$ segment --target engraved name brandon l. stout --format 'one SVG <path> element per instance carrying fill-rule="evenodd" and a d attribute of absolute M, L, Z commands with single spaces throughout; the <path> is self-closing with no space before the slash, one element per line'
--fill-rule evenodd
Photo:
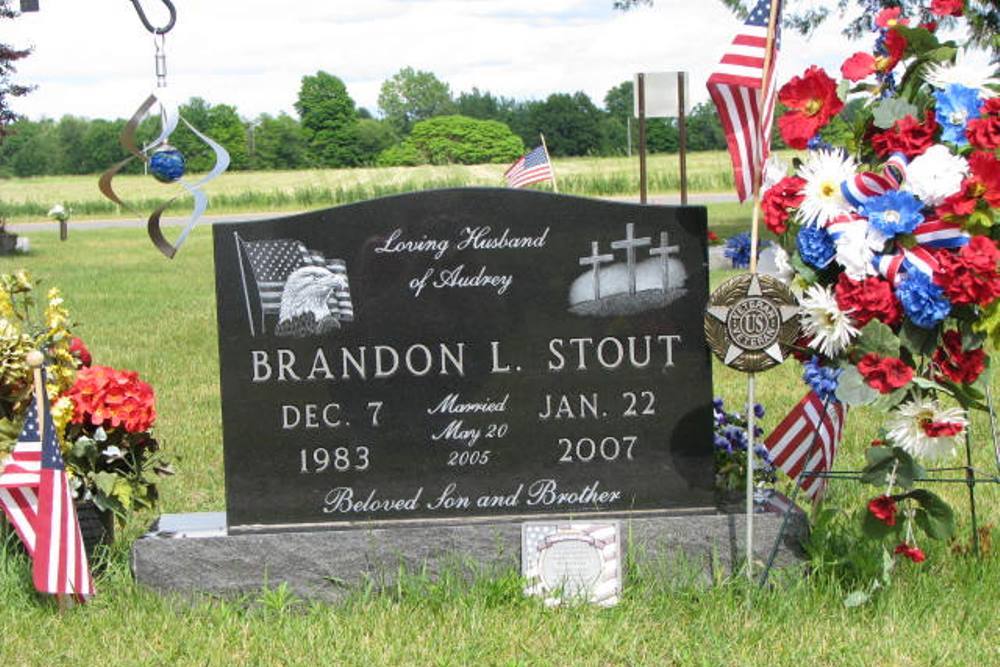
<path fill-rule="evenodd" d="M 288 348 L 254 349 L 249 352 L 249 379 L 253 383 L 378 382 L 401 376 L 465 377 L 477 354 L 482 356 L 490 374 L 506 375 L 532 371 L 505 354 L 502 341 L 489 341 L 487 347 L 470 342 L 444 343 L 416 343 L 403 347 L 378 344 L 357 347 L 317 346 L 304 355 Z M 511 491 L 467 496 L 457 482 L 446 482 L 439 490 L 421 486 L 405 497 L 387 497 L 377 489 L 358 490 L 350 486 L 336 486 L 322 498 L 322 512 L 352 513 L 434 511 L 441 509 L 516 507 L 609 506 L 623 499 L 621 489 L 604 489 L 598 479 L 567 488 L 555 480 L 546 478 L 519 483 Z M 676 333 L 640 336 L 551 338 L 546 343 L 542 371 L 555 376 L 599 369 L 603 371 L 654 369 L 665 373 L 675 365 L 674 353 L 683 343 Z M 508 424 L 499 420 L 508 409 L 509 392 L 496 400 L 464 401 L 459 393 L 450 393 L 427 408 L 426 415 L 497 415 L 498 421 L 470 427 L 464 417 L 452 418 L 430 435 L 430 441 L 461 446 L 447 459 L 450 466 L 488 465 L 493 450 L 477 448 L 478 443 L 503 440 L 509 432 Z M 637 418 L 656 415 L 656 396 L 653 390 L 623 391 L 604 401 L 599 390 L 580 393 L 545 392 L 534 412 L 539 422 L 567 420 L 604 420 L 612 409 L 614 417 Z M 623 433 L 598 437 L 558 438 L 558 462 L 634 461 L 638 452 L 639 436 Z M 279 403 L 273 414 L 282 431 L 337 430 L 350 425 L 344 414 L 360 406 L 349 406 L 345 400 L 319 403 Z M 369 445 L 305 448 L 299 449 L 300 474 L 369 470 L 376 457 Z M 384 403 L 370 400 L 363 408 L 371 427 L 378 427 Z"/>
<path fill-rule="evenodd" d="M 481 189 L 416 193 L 269 221 L 214 225 L 228 526 L 234 532 L 361 521 L 626 512 L 709 506 L 714 502 L 711 439 L 711 366 L 702 331 L 707 281 L 704 209 L 629 205 L 528 192 Z"/>

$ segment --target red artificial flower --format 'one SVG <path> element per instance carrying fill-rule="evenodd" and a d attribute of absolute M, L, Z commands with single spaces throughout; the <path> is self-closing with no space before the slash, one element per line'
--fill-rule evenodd
<path fill-rule="evenodd" d="M 796 176 L 788 176 L 779 181 L 765 192 L 762 197 L 761 204 L 766 226 L 773 234 L 780 235 L 787 231 L 787 222 L 792 209 L 798 208 L 804 199 L 803 190 L 806 184 L 805 180 Z"/>
<path fill-rule="evenodd" d="M 927 436 L 932 438 L 957 436 L 963 432 L 964 428 L 963 424 L 955 422 L 937 422 L 927 419 L 920 422 L 922 429 Z"/>
<path fill-rule="evenodd" d="M 710 245 L 718 245 L 721 241 L 720 237 L 712 230 L 708 230 L 707 235 L 707 240 Z"/>
<path fill-rule="evenodd" d="M 926 558 L 924 552 L 916 546 L 911 546 L 905 543 L 901 543 L 894 549 L 894 554 L 905 556 L 915 563 L 923 562 Z"/>
<path fill-rule="evenodd" d="M 935 208 L 935 213 L 940 219 L 952 222 L 961 222 L 975 211 L 979 202 L 974 193 L 976 189 L 976 182 L 974 178 L 966 178 L 963 182 L 960 190 L 949 196 Z"/>
<path fill-rule="evenodd" d="M 853 280 L 845 273 L 841 273 L 835 286 L 834 293 L 839 309 L 847 313 L 858 328 L 862 328 L 874 318 L 890 326 L 895 326 L 901 322 L 902 310 L 893 292 L 892 285 L 886 280 L 877 276 L 858 281 Z"/>
<path fill-rule="evenodd" d="M 974 195 L 982 199 L 991 207 L 1000 209 L 1000 161 L 994 154 L 982 151 L 974 152 L 967 160 L 974 183 Z"/>
<path fill-rule="evenodd" d="M 865 78 L 875 72 L 888 72 L 895 68 L 905 53 L 907 42 L 904 36 L 896 30 L 888 30 L 883 43 L 887 54 L 875 56 L 862 52 L 856 53 L 845 61 L 841 67 L 841 72 L 844 77 L 853 81 L 857 81 Z"/>
<path fill-rule="evenodd" d="M 995 242 L 986 237 L 977 235 L 972 237 L 967 245 L 963 246 L 959 251 L 941 250 L 935 256 L 938 262 L 938 267 L 934 274 L 934 282 L 942 287 L 951 304 L 960 305 L 973 304 L 986 307 L 1000 296 L 1000 275 L 997 271 L 997 265 L 1000 260 L 1000 255 Z"/>
<path fill-rule="evenodd" d="M 883 9 L 876 17 L 876 26 L 880 28 L 892 28 L 898 25 L 908 26 L 908 19 L 900 18 L 901 8 L 897 7 Z"/>
<path fill-rule="evenodd" d="M 888 495 L 884 495 L 875 498 L 870 501 L 867 506 L 868 510 L 874 517 L 888 526 L 894 526 L 896 522 L 896 517 L 898 510 L 896 503 L 893 497 Z"/>
<path fill-rule="evenodd" d="M 812 66 L 800 77 L 794 77 L 779 90 L 779 99 L 789 110 L 778 121 L 780 134 L 788 146 L 798 149 L 806 149 L 809 140 L 835 115 L 840 112 L 844 105 L 837 94 L 836 82 L 819 67 Z"/>
<path fill-rule="evenodd" d="M 92 357 L 88 349 L 82 340 L 77 337 L 72 337 L 70 344 L 70 353 L 76 358 L 79 363 L 79 367 L 90 367 L 92 362 Z"/>
<path fill-rule="evenodd" d="M 990 98 L 984 102 L 980 109 L 981 117 L 968 122 L 966 126 L 966 135 L 970 143 L 975 147 L 986 150 L 991 150 L 1000 147 L 1000 98 Z"/>
<path fill-rule="evenodd" d="M 947 16 L 962 17 L 964 12 L 964 0 L 932 0 L 930 8 L 931 13 L 937 16 L 943 17 Z"/>
<path fill-rule="evenodd" d="M 908 384 L 913 379 L 913 370 L 900 359 L 893 357 L 881 357 L 873 352 L 865 355 L 857 364 L 857 368 L 868 385 L 883 394 L 890 393 Z"/>
<path fill-rule="evenodd" d="M 933 354 L 933 362 L 942 375 L 955 383 L 964 384 L 973 384 L 985 368 L 985 351 L 981 348 L 965 351 L 962 345 L 962 336 L 958 330 L 949 330 L 943 334 L 943 345 L 938 347 Z"/>
<path fill-rule="evenodd" d="M 928 21 L 919 25 L 919 27 L 923 28 L 932 33 L 936 32 L 939 24 L 935 21 Z"/>
<path fill-rule="evenodd" d="M 875 70 L 875 57 L 869 53 L 863 52 L 857 52 L 842 63 L 841 68 L 842 77 L 854 81 L 859 81 L 871 75 Z"/>
<path fill-rule="evenodd" d="M 923 153 L 935 143 L 934 136 L 939 127 L 933 110 L 927 110 L 925 116 L 925 120 L 921 124 L 912 114 L 896 121 L 891 129 L 875 134 L 871 138 L 871 144 L 876 153 L 882 157 L 887 157 L 896 152 L 903 153 L 909 160 Z"/>
<path fill-rule="evenodd" d="M 155 421 L 154 394 L 152 387 L 139 379 L 138 374 L 131 371 L 123 371 L 104 366 L 94 366 L 80 369 L 75 382 L 66 394 L 74 404 L 73 422 L 116 428 L 121 426 L 131 433 L 141 433 L 149 430 Z"/>

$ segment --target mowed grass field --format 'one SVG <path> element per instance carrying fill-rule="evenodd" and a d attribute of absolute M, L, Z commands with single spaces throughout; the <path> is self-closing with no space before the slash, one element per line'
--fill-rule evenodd
<path fill-rule="evenodd" d="M 435 188 L 469 186 L 503 186 L 503 172 L 509 166 L 498 164 L 313 170 L 225 173 L 204 188 L 210 195 L 210 213 L 298 210 L 341 204 L 384 195 Z M 103 197 L 97 190 L 98 175 L 0 179 L 0 216 L 17 222 L 44 219 L 48 210 L 58 202 L 73 210 L 73 218 L 130 216 L 128 212 Z M 568 194 L 603 196 L 638 196 L 639 186 L 638 158 L 555 158 L 553 162 L 559 191 Z M 688 156 L 688 181 L 691 192 L 732 192 L 732 174 L 727 152 L 694 152 Z M 124 201 L 139 211 L 149 211 L 181 190 L 180 185 L 164 185 L 147 175 L 122 175 L 115 178 L 113 185 Z M 654 194 L 679 192 L 679 163 L 676 155 L 657 154 L 649 157 L 648 174 L 649 191 Z M 179 216 L 190 208 L 189 199 L 182 199 L 170 212 Z"/>
<path fill-rule="evenodd" d="M 361 665 L 859 665 L 1000 665 L 996 628 L 1000 612 L 1000 556 L 993 550 L 980 559 L 957 554 L 968 541 L 966 490 L 959 486 L 935 488 L 958 510 L 960 538 L 954 545 L 920 542 L 929 555 L 924 564 L 899 563 L 890 586 L 861 608 L 845 608 L 843 596 L 860 585 L 854 565 L 879 556 L 874 546 L 854 543 L 857 514 L 874 489 L 836 482 L 823 507 L 837 516 L 814 540 L 828 545 L 812 558 L 809 572 L 781 572 L 768 590 L 749 589 L 741 577 L 721 578 L 709 585 L 692 572 L 656 567 L 628 570 L 623 603 L 609 610 L 580 607 L 551 610 L 523 597 L 516 573 L 467 581 L 454 577 L 431 583 L 415 573 L 388 590 L 360 589 L 346 603 L 332 606 L 304 603 L 277 585 L 241 600 L 188 599 L 156 595 L 132 583 L 128 568 L 128 547 L 153 517 L 136 517 L 121 534 L 97 583 L 99 594 L 89 605 L 60 614 L 50 600 L 39 600 L 31 588 L 29 564 L 11 546 L 0 550 L 0 664 L 96 663 L 133 665 L 332 664 Z M 199 228 L 172 262 L 159 255 L 141 229 L 72 230 L 67 243 L 48 231 L 31 232 L 32 255 L 0 259 L 0 273 L 24 267 L 47 286 L 59 286 L 96 363 L 136 370 L 157 389 L 157 432 L 179 473 L 162 484 L 163 512 L 224 509 L 217 345 L 210 229 Z M 758 398 L 769 409 L 763 425 L 770 429 L 804 393 L 797 364 L 788 363 L 759 377 Z M 852 411 L 837 467 L 858 468 L 882 416 L 863 409 Z M 715 391 L 732 407 L 745 401 L 745 377 L 715 365 Z M 1000 487 L 983 485 L 978 490 L 980 519 L 999 541 Z M 997 475 L 985 417 L 975 417 L 976 466 Z M 710 220 L 746 224 L 740 212 L 711 206 Z M 716 284 L 730 273 L 721 271 L 712 278 Z"/>

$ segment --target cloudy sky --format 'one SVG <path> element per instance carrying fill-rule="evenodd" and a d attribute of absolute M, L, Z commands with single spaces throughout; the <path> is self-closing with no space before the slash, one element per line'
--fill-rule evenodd
<path fill-rule="evenodd" d="M 584 91 L 600 106 L 607 90 L 639 71 L 686 70 L 691 73 L 691 91 L 696 102 L 705 100 L 704 82 L 740 23 L 716 0 L 656 0 L 655 6 L 624 13 L 613 11 L 610 0 L 204 0 L 175 0 L 179 19 L 166 40 L 169 85 L 176 97 L 200 96 L 214 103 L 234 104 L 245 118 L 282 111 L 292 112 L 301 77 L 321 69 L 341 77 L 357 104 L 376 112 L 378 91 L 383 81 L 405 66 L 432 71 L 457 93 L 474 87 L 517 99 L 538 99 L 550 93 Z M 41 11 L 3 22 L 3 42 L 34 46 L 34 54 L 19 63 L 17 81 L 39 86 L 31 95 L 15 101 L 15 110 L 34 119 L 72 114 L 90 117 L 128 117 L 154 85 L 152 41 L 127 0 L 40 0 Z M 798 35 L 786 36 L 778 73 L 783 81 L 814 62 L 835 73 L 841 61 L 861 44 L 846 47 L 832 22 L 807 41 Z M 142 0 L 154 25 L 165 24 L 166 12 L 160 0 Z"/>

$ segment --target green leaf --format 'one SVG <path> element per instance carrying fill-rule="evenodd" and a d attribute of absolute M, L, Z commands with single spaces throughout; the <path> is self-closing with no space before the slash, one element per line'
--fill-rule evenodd
<path fill-rule="evenodd" d="M 934 35 L 930 31 L 925 28 L 919 27 L 913 28 L 897 25 L 894 29 L 906 39 L 907 43 L 906 53 L 923 57 L 927 56 L 928 52 L 932 52 L 940 47 L 940 43 Z"/>
<path fill-rule="evenodd" d="M 884 486 L 888 484 L 890 475 L 895 466 L 895 484 L 904 489 L 911 489 L 915 480 L 924 476 L 927 472 L 911 456 L 899 447 L 873 447 L 866 451 L 866 459 L 868 463 L 862 472 L 862 481 L 877 486 Z"/>
<path fill-rule="evenodd" d="M 853 406 L 866 405 L 872 403 L 879 397 L 879 393 L 865 383 L 863 378 L 854 366 L 850 366 L 841 374 L 836 392 L 837 399 L 846 404 Z"/>
<path fill-rule="evenodd" d="M 940 46 L 940 47 L 932 49 L 926 52 L 923 57 L 924 58 L 929 61 L 941 63 L 952 61 L 957 53 L 957 48 L 950 46 Z"/>
<path fill-rule="evenodd" d="M 878 398 L 869 406 L 874 410 L 880 412 L 887 412 L 903 401 L 907 394 L 906 388 L 902 388 L 887 394 L 880 394 Z"/>
<path fill-rule="evenodd" d="M 918 112 L 917 107 L 898 97 L 894 97 L 880 101 L 873 106 L 873 117 L 875 126 L 881 129 L 890 129 L 897 121 L 909 115 L 917 116 Z"/>
<path fill-rule="evenodd" d="M 950 506 L 934 493 L 923 489 L 915 489 L 907 495 L 917 501 L 922 507 L 915 512 L 915 520 L 918 526 L 932 539 L 944 540 L 949 539 L 954 535 L 955 529 L 954 513 Z"/>
<path fill-rule="evenodd" d="M 926 329 L 919 327 L 908 320 L 906 320 L 901 328 L 899 337 L 903 345 L 915 354 L 927 356 L 932 354 L 938 345 L 938 341 L 940 336 L 940 327 L 936 327 L 932 329 Z"/>
<path fill-rule="evenodd" d="M 889 526 L 874 516 L 866 509 L 864 514 L 864 518 L 862 524 L 862 530 L 865 536 L 874 540 L 881 540 L 890 534 L 898 530 L 898 524 L 893 526 Z"/>
<path fill-rule="evenodd" d="M 801 277 L 810 285 L 814 284 L 818 277 L 817 272 L 811 267 L 806 264 L 801 258 L 798 251 L 791 256 L 791 264 L 797 274 Z"/>
<path fill-rule="evenodd" d="M 857 348 L 866 353 L 873 352 L 883 357 L 899 357 L 900 342 L 890 327 L 877 319 L 873 319 L 864 327 L 856 341 Z"/>
<path fill-rule="evenodd" d="M 948 393 L 946 387 L 930 379 L 920 376 L 914 376 L 911 381 L 914 384 L 923 389 L 924 389 Z"/>
<path fill-rule="evenodd" d="M 119 478 L 118 476 L 112 473 L 104 471 L 94 474 L 94 481 L 96 486 L 100 492 L 107 496 L 113 496 L 116 482 Z"/>

